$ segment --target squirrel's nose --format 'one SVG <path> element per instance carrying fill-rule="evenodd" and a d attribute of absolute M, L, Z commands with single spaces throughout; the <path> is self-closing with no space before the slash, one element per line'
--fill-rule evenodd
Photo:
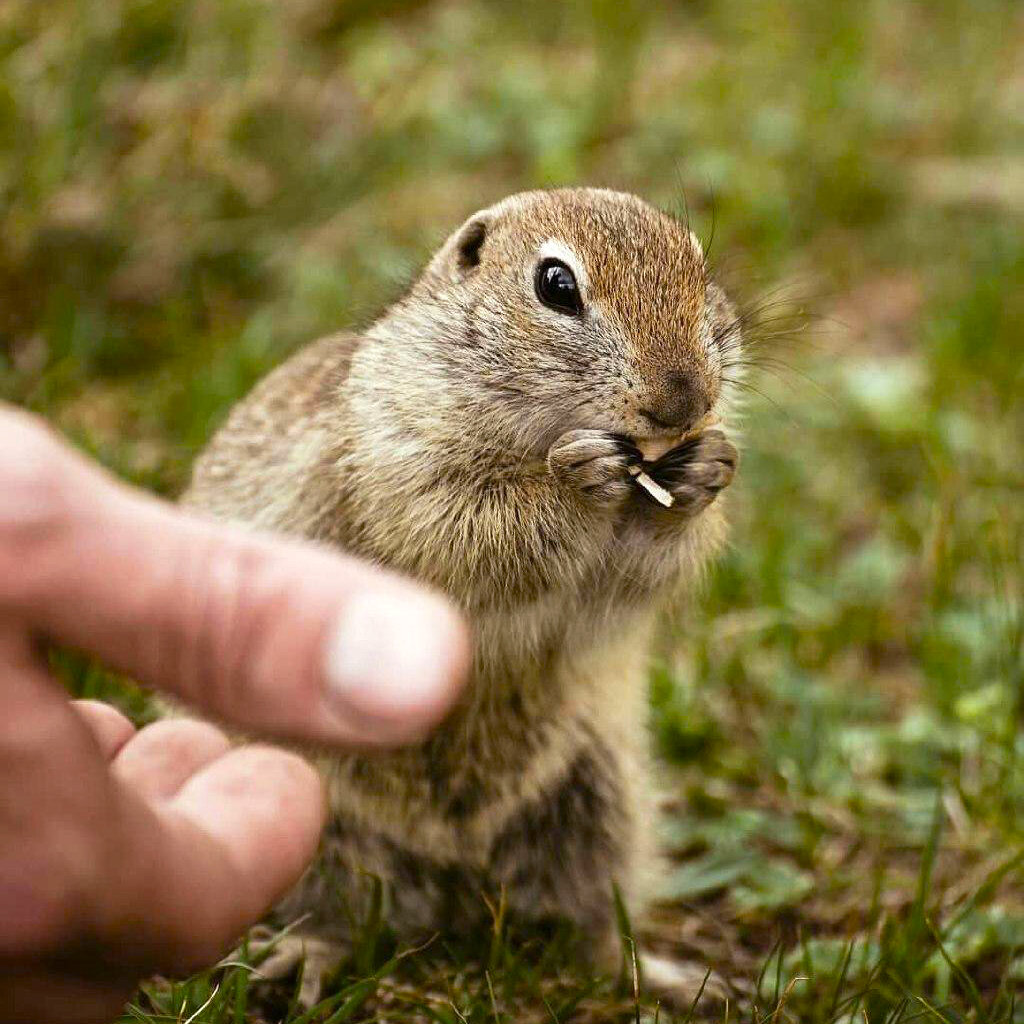
<path fill-rule="evenodd" d="M 657 426 L 664 428 L 689 428 L 710 410 L 710 401 L 703 389 L 695 385 L 689 376 L 678 374 L 670 374 L 665 380 L 664 385 L 648 394 L 644 405 L 640 410 L 641 414 L 650 420 Z"/>

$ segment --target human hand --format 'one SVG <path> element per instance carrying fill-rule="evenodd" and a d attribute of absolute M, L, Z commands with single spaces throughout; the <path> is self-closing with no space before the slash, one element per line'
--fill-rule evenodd
<path fill-rule="evenodd" d="M 165 721 L 136 732 L 113 708 L 89 702 L 72 703 L 48 673 L 38 644 L 45 639 L 70 644 L 245 729 L 336 745 L 377 745 L 412 741 L 435 725 L 454 699 L 467 667 L 468 646 L 463 626 L 446 602 L 386 573 L 302 544 L 273 540 L 203 522 L 116 483 L 69 450 L 31 418 L 0 406 L 0 754 L 0 1021 L 55 1024 L 104 1020 L 116 1014 L 140 978 L 157 970 L 176 973 L 209 963 L 295 882 L 315 852 L 324 812 L 317 774 L 298 756 L 263 746 L 233 747 L 214 726 L 185 719 Z"/>

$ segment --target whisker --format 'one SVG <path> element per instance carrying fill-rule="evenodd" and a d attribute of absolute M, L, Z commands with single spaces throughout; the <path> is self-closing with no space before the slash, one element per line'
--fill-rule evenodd
<path fill-rule="evenodd" d="M 788 410 L 768 394 L 746 381 L 742 381 L 725 377 L 722 377 L 723 382 L 735 388 L 740 391 L 752 393 L 767 402 L 777 411 L 794 423 L 797 423 L 796 419 L 790 414 Z"/>

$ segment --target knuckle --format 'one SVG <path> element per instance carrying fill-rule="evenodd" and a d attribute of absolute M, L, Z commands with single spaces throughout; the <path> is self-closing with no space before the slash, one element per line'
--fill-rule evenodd
<path fill-rule="evenodd" d="M 194 718 L 175 718 L 155 722 L 142 728 L 131 741 L 131 747 L 158 750 L 169 760 L 187 759 L 198 750 L 213 756 L 228 749 L 230 744 L 224 733 L 212 724 Z"/>
<path fill-rule="evenodd" d="M 229 714 L 242 712 L 247 704 L 253 650 L 268 642 L 287 613 L 287 589 L 271 568 L 272 559 L 258 546 L 245 543 L 222 545 L 215 542 L 209 551 L 196 608 L 193 636 L 187 638 L 193 655 L 189 675 L 197 694 L 202 694 L 206 703 L 213 703 L 217 710 Z"/>
<path fill-rule="evenodd" d="M 253 760 L 254 766 L 266 776 L 273 776 L 283 782 L 295 786 L 305 785 L 312 779 L 317 779 L 316 771 L 308 761 L 297 753 L 266 745 L 255 744 L 247 748 L 248 754 Z"/>
<path fill-rule="evenodd" d="M 322 793 L 320 776 L 312 764 L 297 753 L 262 744 L 252 744 L 236 748 L 219 762 L 216 777 L 216 789 L 222 798 L 237 800 L 254 800 L 261 803 L 272 798 L 276 803 L 283 798 L 287 801 L 311 793 Z"/>

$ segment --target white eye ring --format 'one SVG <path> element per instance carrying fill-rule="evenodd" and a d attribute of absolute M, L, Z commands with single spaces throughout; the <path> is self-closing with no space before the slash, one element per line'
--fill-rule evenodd
<path fill-rule="evenodd" d="M 568 245 L 558 239 L 550 238 L 541 244 L 537 251 L 535 259 L 531 261 L 528 268 L 531 291 L 533 287 L 533 276 L 537 265 L 541 262 L 548 259 L 556 260 L 566 265 L 573 272 L 582 301 L 586 303 L 588 284 L 588 277 L 582 260 Z"/>

